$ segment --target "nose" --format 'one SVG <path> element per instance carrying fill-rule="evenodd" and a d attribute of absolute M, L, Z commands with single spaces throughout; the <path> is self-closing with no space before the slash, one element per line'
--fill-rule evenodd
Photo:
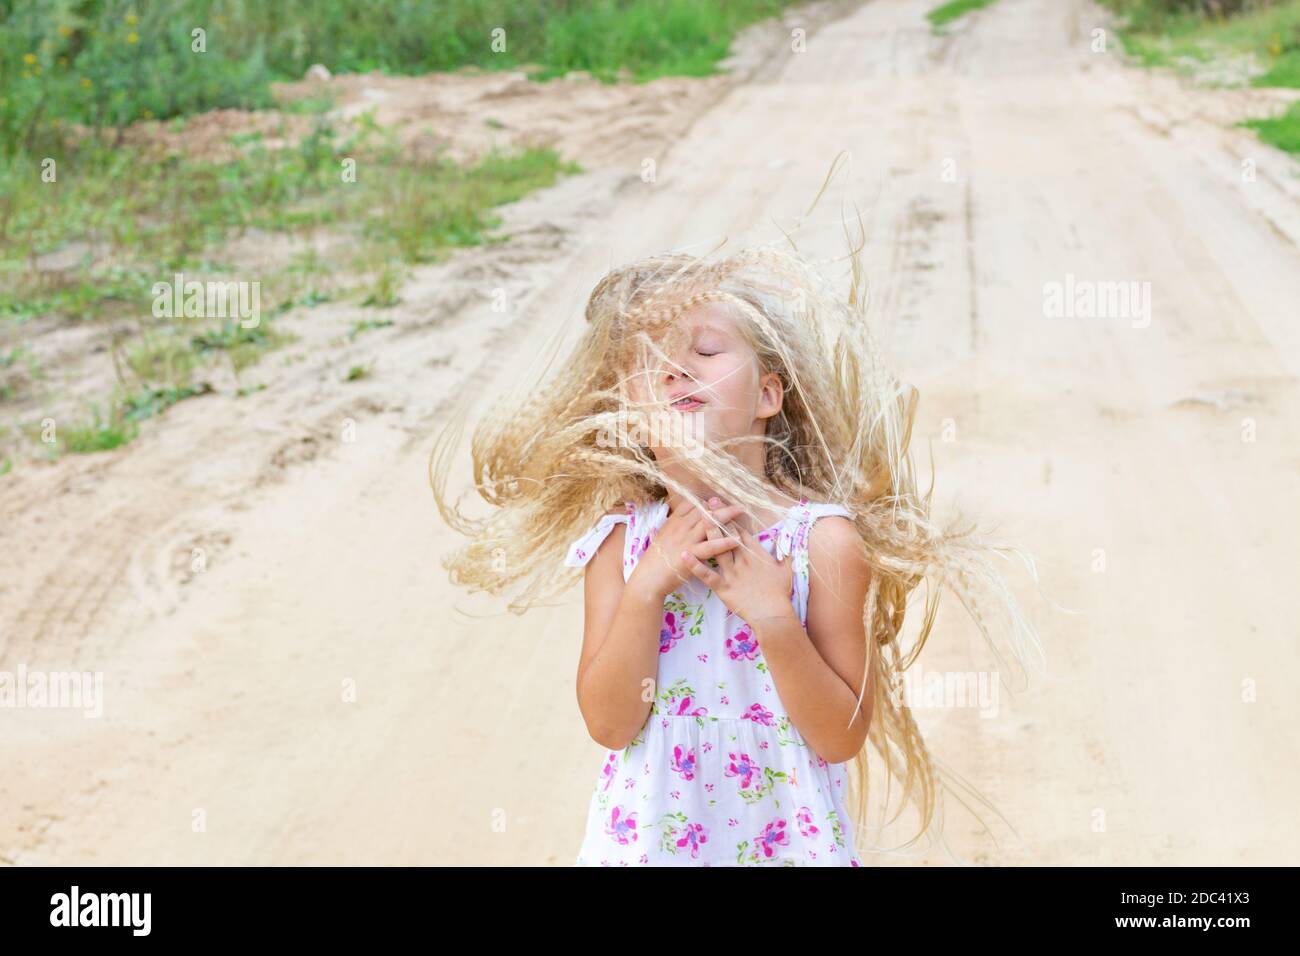
<path fill-rule="evenodd" d="M 676 355 L 671 356 L 672 362 L 664 368 L 662 380 L 664 385 L 669 388 L 684 379 L 693 383 L 697 382 L 690 364 L 690 350 L 686 349 Z"/>

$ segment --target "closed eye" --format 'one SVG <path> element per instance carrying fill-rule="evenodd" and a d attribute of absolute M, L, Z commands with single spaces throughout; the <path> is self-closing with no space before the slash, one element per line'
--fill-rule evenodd
<path fill-rule="evenodd" d="M 715 352 L 707 352 L 696 350 L 699 355 L 707 357 L 711 357 L 721 353 Z"/>

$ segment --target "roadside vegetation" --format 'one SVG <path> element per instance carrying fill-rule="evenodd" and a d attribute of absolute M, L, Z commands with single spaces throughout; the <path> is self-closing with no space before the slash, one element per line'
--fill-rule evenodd
<path fill-rule="evenodd" d="M 211 393 L 210 371 L 220 362 L 235 375 L 294 338 L 276 322 L 288 312 L 332 302 L 359 306 L 352 334 L 393 324 L 366 315 L 399 303 L 402 281 L 412 267 L 437 261 L 453 248 L 503 241 L 494 209 L 581 170 L 548 148 L 490 153 L 467 165 L 442 156 L 413 156 L 367 116 L 340 123 L 328 95 L 278 105 L 272 84 L 298 80 L 316 63 L 334 74 L 369 71 L 411 75 L 471 67 L 524 71 L 540 82 L 580 69 L 605 83 L 714 72 L 739 28 L 786 8 L 789 0 L 537 0 L 432 0 L 420 3 L 337 0 L 301 5 L 228 0 L 0 0 L 0 320 L 0 475 L 24 457 L 112 449 L 135 438 L 141 422 L 188 398 Z M 109 343 L 115 385 L 74 422 L 60 416 L 53 442 L 42 409 L 53 385 L 33 340 L 69 326 L 102 328 Z M 262 316 L 253 328 L 226 317 L 154 314 L 154 288 L 178 275 L 199 282 L 259 281 Z M 200 158 L 163 153 L 128 133 L 144 128 L 184 136 L 191 117 L 218 108 L 270 110 L 272 128 L 234 133 L 221 150 Z M 231 250 L 251 236 L 299 251 L 288 261 L 253 268 Z M 337 239 L 324 254 L 313 239 L 327 234 Z M 355 366 L 345 379 L 369 376 L 369 367 Z M 236 384 L 241 397 L 259 389 Z"/>
<path fill-rule="evenodd" d="M 943 33 L 942 28 L 948 24 L 959 19 L 969 13 L 983 8 L 991 4 L 995 0 L 951 0 L 929 11 L 926 15 L 932 26 L 933 33 Z"/>
<path fill-rule="evenodd" d="M 1205 83 L 1275 88 L 1300 88 L 1300 0 L 1105 0 L 1106 4 L 1124 17 L 1120 35 L 1125 50 L 1145 66 L 1170 68 Z M 1252 120 L 1242 124 L 1255 130 L 1264 142 L 1293 153 L 1300 152 L 1300 101 L 1276 116 Z"/>

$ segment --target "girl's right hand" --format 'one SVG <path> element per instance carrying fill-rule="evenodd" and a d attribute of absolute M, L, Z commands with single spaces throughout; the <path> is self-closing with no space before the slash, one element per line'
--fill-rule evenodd
<path fill-rule="evenodd" d="M 675 589 L 694 577 L 694 573 L 681 558 L 682 551 L 688 551 L 703 562 L 740 545 L 739 536 L 710 537 L 709 532 L 715 531 L 713 519 L 723 525 L 744 513 L 744 509 L 738 505 L 717 508 L 706 513 L 698 507 L 683 501 L 675 512 L 671 511 L 654 535 L 646 552 L 641 555 L 626 585 L 635 588 L 649 600 L 661 602 Z"/>

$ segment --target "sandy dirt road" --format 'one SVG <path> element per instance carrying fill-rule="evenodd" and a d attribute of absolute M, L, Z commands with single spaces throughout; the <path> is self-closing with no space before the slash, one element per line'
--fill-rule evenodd
<path fill-rule="evenodd" d="M 968 860 L 1007 864 L 1288 864 L 1299 856 L 1291 793 L 1297 781 L 1297 533 L 1300 527 L 1300 212 L 1293 162 L 1222 123 L 1233 97 L 1202 97 L 1089 49 L 1101 12 L 1080 0 L 1001 0 L 941 38 L 930 34 L 924 0 L 876 0 L 812 25 L 803 54 L 780 48 L 657 151 L 654 183 L 627 156 L 525 201 L 510 213 L 517 240 L 421 274 L 404 292 L 411 321 L 372 341 L 379 363 L 374 378 L 340 399 L 323 373 L 300 373 L 253 411 L 217 413 L 199 401 L 182 403 L 134 447 L 2 483 L 0 667 L 104 672 L 103 717 L 51 710 L 1 711 L 0 859 L 13 864 L 571 864 L 602 751 L 586 736 L 572 690 L 581 630 L 579 598 L 517 618 L 450 588 L 438 560 L 455 542 L 431 503 L 426 458 L 449 399 L 467 398 L 475 409 L 527 379 L 577 334 L 586 291 L 610 265 L 655 250 L 770 241 L 803 212 L 840 150 L 852 159 L 812 217 L 800 247 L 823 256 L 841 251 L 840 203 L 863 211 L 874 313 L 899 373 L 922 391 L 915 448 L 924 475 L 932 444 L 942 511 L 957 503 L 1034 553 L 1046 593 L 1076 614 L 1055 612 L 1012 565 L 1009 578 L 1042 631 L 1052 677 L 999 697 L 993 717 L 969 708 L 917 708 L 935 755 L 988 796 L 1010 823 L 987 833 L 955 802 L 948 806 L 948 842 Z M 1071 281 L 1150 282 L 1150 317 L 1046 317 L 1044 284 Z M 946 602 L 922 669 L 983 672 L 993 666 L 959 608 Z M 947 864 L 943 849 L 869 856 L 871 864 Z M 905 819 L 868 840 L 887 846 L 910 835 Z M 509 314 L 489 313 L 489 291 L 508 289 Z M 207 569 L 188 571 L 197 547 Z"/>

